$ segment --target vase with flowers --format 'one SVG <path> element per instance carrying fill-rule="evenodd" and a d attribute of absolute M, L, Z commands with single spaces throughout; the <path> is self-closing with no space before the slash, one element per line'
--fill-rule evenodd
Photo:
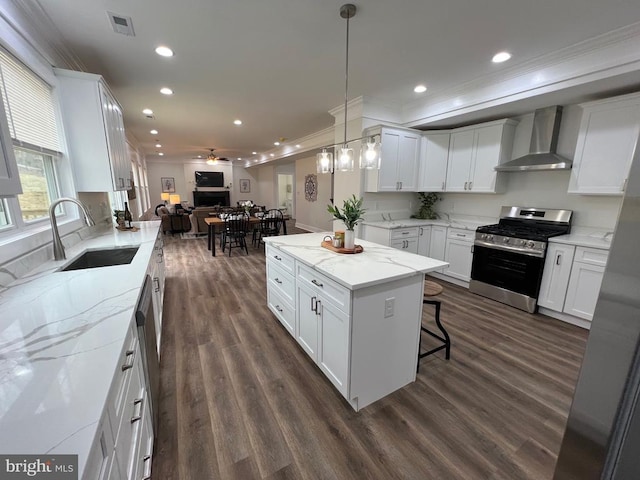
<path fill-rule="evenodd" d="M 362 208 L 363 198 L 356 198 L 354 194 L 352 197 L 344 200 L 342 210 L 338 207 L 334 205 L 328 205 L 327 208 L 328 212 L 336 219 L 340 220 L 344 223 L 346 228 L 344 242 L 344 248 L 352 251 L 355 247 L 355 234 L 354 229 L 358 222 L 362 220 L 365 209 Z"/>

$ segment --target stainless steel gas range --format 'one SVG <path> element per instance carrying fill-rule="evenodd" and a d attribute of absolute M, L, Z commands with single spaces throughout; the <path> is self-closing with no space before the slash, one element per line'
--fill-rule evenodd
<path fill-rule="evenodd" d="M 554 236 L 570 233 L 572 211 L 565 210 L 517 207 L 502 207 L 498 224 L 479 227 L 476 231 L 473 252 L 471 279 L 469 286 L 470 291 L 532 313 L 537 310 L 537 302 L 546 254 L 548 239 Z"/>

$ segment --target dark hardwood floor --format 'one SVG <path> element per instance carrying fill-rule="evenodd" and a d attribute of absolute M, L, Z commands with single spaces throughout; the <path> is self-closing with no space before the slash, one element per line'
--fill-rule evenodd
<path fill-rule="evenodd" d="M 161 367 L 160 425 L 153 464 L 153 479 L 475 479 L 551 479 L 553 473 L 588 332 L 541 315 L 532 315 L 469 293 L 465 289 L 443 282 L 442 317 L 452 339 L 451 361 L 445 361 L 443 351 L 423 359 L 417 381 L 356 414 L 266 307 L 265 262 L 263 250 L 250 249 L 248 257 L 234 249 L 231 259 L 225 255 L 210 257 L 205 240 L 165 237 L 166 279 Z M 432 307 L 425 304 L 423 322 L 432 322 Z M 423 333 L 423 348 L 429 348 L 432 339 Z"/>

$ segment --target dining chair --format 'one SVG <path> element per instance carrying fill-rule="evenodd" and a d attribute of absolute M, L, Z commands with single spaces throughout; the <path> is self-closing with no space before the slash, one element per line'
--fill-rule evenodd
<path fill-rule="evenodd" d="M 222 251 L 224 252 L 227 245 L 229 249 L 229 255 L 230 257 L 232 248 L 237 247 L 243 248 L 248 256 L 248 250 L 246 242 L 246 238 L 249 227 L 249 216 L 245 213 L 238 214 L 231 214 L 226 217 L 221 240 L 222 244 Z"/>
<path fill-rule="evenodd" d="M 265 237 L 280 235 L 280 230 L 284 221 L 284 217 L 282 211 L 275 209 L 270 209 L 265 214 L 260 223 L 260 227 L 258 235 L 258 249 L 261 243 L 264 244 L 262 239 Z"/>

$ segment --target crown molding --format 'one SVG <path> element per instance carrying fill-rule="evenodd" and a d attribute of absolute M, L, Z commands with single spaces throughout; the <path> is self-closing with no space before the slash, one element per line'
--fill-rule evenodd
<path fill-rule="evenodd" d="M 609 78 L 618 75 L 640 70 L 640 22 L 638 22 L 519 64 L 469 81 L 437 94 L 403 106 L 403 124 L 410 127 L 427 125 L 432 122 L 536 96 Z"/>
<path fill-rule="evenodd" d="M 86 67 L 75 53 L 64 44 L 64 38 L 62 34 L 55 26 L 37 0 L 5 0 L 0 8 L 0 15 L 30 47 L 39 53 L 50 65 L 74 70 L 85 71 Z"/>

